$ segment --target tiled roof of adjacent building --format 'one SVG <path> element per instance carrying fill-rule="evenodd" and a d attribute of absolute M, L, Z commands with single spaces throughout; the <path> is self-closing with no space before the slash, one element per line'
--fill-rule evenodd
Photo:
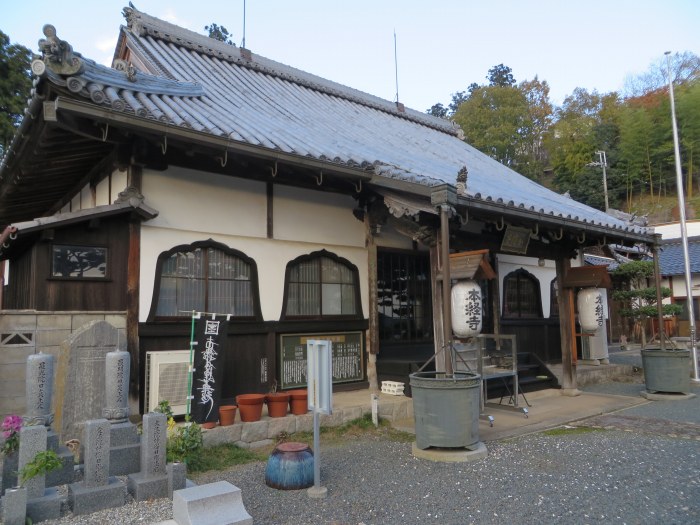
<path fill-rule="evenodd" d="M 682 239 L 662 240 L 659 258 L 660 273 L 665 276 L 682 275 L 685 273 L 684 257 L 683 252 Z M 700 236 L 688 238 L 688 247 L 690 267 L 691 274 L 700 274 Z"/>

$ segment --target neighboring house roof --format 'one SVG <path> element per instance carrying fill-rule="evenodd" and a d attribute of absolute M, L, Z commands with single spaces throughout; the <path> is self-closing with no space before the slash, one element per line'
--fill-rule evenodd
<path fill-rule="evenodd" d="M 613 272 L 619 265 L 621 263 L 614 259 L 588 254 L 584 254 L 584 261 L 586 265 L 593 266 L 606 266 L 609 272 Z"/>
<path fill-rule="evenodd" d="M 662 240 L 659 253 L 659 264 L 660 274 L 666 276 L 681 275 L 685 275 L 685 269 L 682 239 Z M 688 238 L 688 246 L 690 269 L 691 273 L 696 274 L 700 274 L 700 236 Z"/>
<path fill-rule="evenodd" d="M 445 184 L 455 186 L 457 174 L 464 165 L 468 170 L 467 190 L 460 203 L 538 221 L 559 223 L 573 229 L 620 232 L 622 238 L 646 238 L 650 230 L 595 209 L 551 191 L 517 173 L 464 142 L 451 122 L 440 119 L 283 65 L 163 21 L 131 8 L 124 9 L 129 27 L 122 27 L 115 58 L 128 48 L 128 59 L 138 72 L 122 61 L 117 64 L 125 71 L 108 68 L 83 58 L 83 70 L 67 78 L 46 70 L 47 81 L 66 87 L 81 104 L 77 105 L 65 97 L 56 101 L 55 110 L 63 108 L 86 115 L 89 106 L 100 108 L 111 119 L 137 118 L 136 124 L 170 134 L 182 129 L 217 139 L 223 150 L 242 148 L 275 158 L 308 159 L 366 176 L 371 183 L 426 196 L 433 187 Z"/>

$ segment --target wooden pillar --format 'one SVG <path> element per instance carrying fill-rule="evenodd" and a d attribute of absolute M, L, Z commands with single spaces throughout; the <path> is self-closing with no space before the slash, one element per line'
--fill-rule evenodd
<path fill-rule="evenodd" d="M 652 246 L 654 269 L 654 276 L 656 292 L 658 328 L 658 333 L 661 350 L 665 350 L 666 345 L 665 328 L 664 326 L 663 311 L 660 270 L 659 265 L 659 246 L 661 239 L 661 234 L 654 234 L 655 241 Z"/>
<path fill-rule="evenodd" d="M 500 334 L 500 313 L 501 309 L 500 288 L 500 277 L 498 271 L 498 265 L 497 258 L 495 255 L 492 260 L 492 266 L 496 274 L 496 278 L 488 280 L 488 285 L 490 288 L 492 308 L 493 326 L 493 331 L 494 335 L 499 336 Z M 496 343 L 497 349 L 501 350 L 501 340 L 497 338 Z"/>
<path fill-rule="evenodd" d="M 377 275 L 378 271 L 377 266 L 377 247 L 369 218 L 369 214 L 365 214 L 366 238 L 366 242 L 368 257 L 368 275 L 369 329 L 366 336 L 367 360 L 367 377 L 369 384 L 369 388 L 374 391 L 379 390 L 379 386 L 376 367 L 376 363 L 377 355 L 380 351 L 379 344 L 379 319 L 378 298 Z"/>
<path fill-rule="evenodd" d="M 433 322 L 433 328 L 435 351 L 436 356 L 435 365 L 436 371 L 445 372 L 445 363 L 444 358 L 445 354 L 442 350 L 444 343 L 442 297 L 442 283 L 438 278 L 440 263 L 440 245 L 439 241 L 430 247 L 430 261 L 431 281 L 433 285 L 431 288 L 432 300 Z"/>
<path fill-rule="evenodd" d="M 562 379 L 562 394 L 574 396 L 581 394 L 577 389 L 576 370 L 574 364 L 574 356 L 576 351 L 574 297 L 574 289 L 564 287 L 564 278 L 570 267 L 570 259 L 565 256 L 556 260 L 556 273 L 558 293 L 560 328 L 562 359 L 563 378 Z"/>
<path fill-rule="evenodd" d="M 140 275 L 140 256 L 141 224 L 139 220 L 131 219 L 128 225 L 129 240 L 128 245 L 127 268 L 127 288 L 126 303 L 127 307 L 126 324 L 127 349 L 131 358 L 129 385 L 129 402 L 131 414 L 139 414 L 139 389 L 140 366 L 139 339 L 139 297 Z M 127 186 L 136 188 L 140 192 L 142 188 L 142 166 L 131 164 L 127 172 Z"/>
<path fill-rule="evenodd" d="M 448 206 L 444 204 L 440 206 L 441 234 L 441 249 L 442 297 L 443 327 L 445 351 L 443 353 L 445 356 L 445 372 L 448 376 L 453 374 L 452 359 L 452 337 L 451 314 L 451 280 L 449 254 L 449 227 Z"/>

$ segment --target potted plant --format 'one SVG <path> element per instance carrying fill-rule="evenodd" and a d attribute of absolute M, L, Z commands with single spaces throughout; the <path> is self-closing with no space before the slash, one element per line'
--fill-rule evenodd
<path fill-rule="evenodd" d="M 263 404 L 265 400 L 265 394 L 259 394 L 241 394 L 236 397 L 236 401 L 241 418 L 241 421 L 248 422 L 259 421 L 261 417 Z"/>
<path fill-rule="evenodd" d="M 633 261 L 619 265 L 612 273 L 616 289 L 612 295 L 613 299 L 621 302 L 624 306 L 618 310 L 621 316 L 633 319 L 641 335 L 641 353 L 646 387 L 648 392 L 690 393 L 690 350 L 683 348 L 662 348 L 658 346 L 647 347 L 646 330 L 647 319 L 657 317 L 658 311 L 656 288 L 648 286 L 648 281 L 654 274 L 654 263 L 650 261 Z M 662 304 L 662 312 L 663 316 L 673 316 L 682 312 L 682 306 L 674 304 Z M 672 291 L 665 287 L 660 290 L 662 298 L 670 297 Z"/>
<path fill-rule="evenodd" d="M 2 430 L 4 441 L 1 449 L 3 454 L 2 485 L 0 492 L 1 495 L 9 488 L 17 485 L 18 456 L 19 442 L 19 433 L 22 426 L 22 418 L 17 415 L 9 415 L 4 418 L 2 425 Z"/>
<path fill-rule="evenodd" d="M 294 415 L 302 415 L 308 413 L 308 394 L 306 389 L 296 389 L 287 391 L 287 394 L 289 394 L 289 398 L 290 412 Z"/>
<path fill-rule="evenodd" d="M 219 408 L 219 422 L 220 426 L 229 426 L 234 424 L 237 407 L 236 405 L 221 405 Z"/>

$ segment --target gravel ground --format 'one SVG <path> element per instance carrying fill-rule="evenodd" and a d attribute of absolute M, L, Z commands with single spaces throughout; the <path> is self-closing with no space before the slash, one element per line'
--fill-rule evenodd
<path fill-rule="evenodd" d="M 457 524 L 482 523 L 568 523 L 689 524 L 700 523 L 700 440 L 668 437 L 614 430 L 572 431 L 563 435 L 534 434 L 502 442 L 488 442 L 489 458 L 474 463 L 458 464 L 435 463 L 412 457 L 410 443 L 400 443 L 379 439 L 363 439 L 335 447 L 321 448 L 321 478 L 329 496 L 321 501 L 308 498 L 305 491 L 280 491 L 268 488 L 264 483 L 265 463 L 257 463 L 199 476 L 198 484 L 225 479 L 242 489 L 244 504 L 257 525 Z M 93 514 L 80 519 L 69 517 L 45 524 L 144 524 L 172 517 L 168 499 Z"/>
<path fill-rule="evenodd" d="M 256 463 L 198 476 L 197 484 L 226 480 L 242 489 L 244 504 L 257 525 L 460 524 L 541 523 L 700 524 L 700 387 L 693 385 L 694 400 L 656 401 L 578 423 L 602 428 L 591 431 L 574 429 L 559 435 L 539 433 L 499 442 L 487 442 L 488 458 L 473 463 L 459 464 L 436 463 L 412 457 L 411 445 L 368 436 L 342 445 L 321 446 L 321 479 L 329 494 L 325 500 L 309 499 L 305 491 L 277 491 L 264 485 L 265 463 Z M 172 518 L 171 500 L 163 499 L 79 517 L 69 515 L 59 520 L 46 521 L 45 525 L 88 524 L 147 524 Z M 644 384 L 612 382 L 586 386 L 582 390 L 620 395 L 638 396 Z"/>

